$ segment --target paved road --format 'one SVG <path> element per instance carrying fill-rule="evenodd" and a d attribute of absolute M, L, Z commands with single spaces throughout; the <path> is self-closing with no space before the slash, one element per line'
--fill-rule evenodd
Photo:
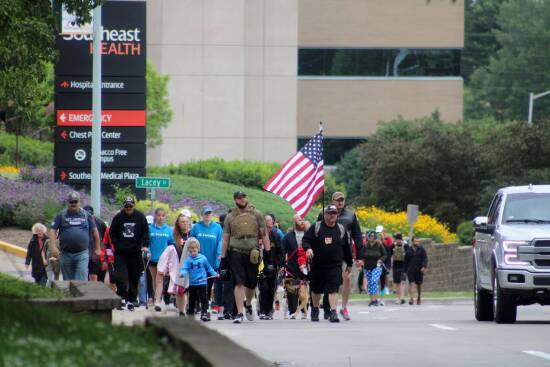
<path fill-rule="evenodd" d="M 325 321 L 314 323 L 308 320 L 282 320 L 279 314 L 277 319 L 272 321 L 257 321 L 236 325 L 226 321 L 214 321 L 205 324 L 278 366 L 324 366 L 328 367 L 386 366 L 550 366 L 550 307 L 532 306 L 519 308 L 517 324 L 510 325 L 498 325 L 491 322 L 479 323 L 473 319 L 473 307 L 471 301 L 432 301 L 420 306 L 405 306 L 388 305 L 384 307 L 368 308 L 364 302 L 355 302 L 351 309 L 353 321 L 331 324 Z M 140 308 L 136 312 L 114 311 L 114 322 L 126 324 L 142 323 L 146 316 L 160 314 Z M 175 316 L 174 312 L 167 312 L 165 316 Z"/>
<path fill-rule="evenodd" d="M 23 278 L 30 281 L 33 281 L 30 270 L 26 270 L 24 264 L 25 259 L 0 250 L 0 272 Z"/>

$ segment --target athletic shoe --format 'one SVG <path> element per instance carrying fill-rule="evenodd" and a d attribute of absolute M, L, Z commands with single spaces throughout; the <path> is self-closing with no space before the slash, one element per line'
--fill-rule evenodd
<path fill-rule="evenodd" d="M 125 301 L 123 300 L 121 300 L 121 302 L 120 306 L 117 307 L 117 310 L 126 310 L 127 306 Z"/>
<path fill-rule="evenodd" d="M 414 305 L 414 303 L 413 299 L 410 299 L 409 301 L 409 305 Z"/>
<path fill-rule="evenodd" d="M 347 307 L 345 308 L 340 310 L 340 314 L 344 320 L 349 321 L 350 321 L 350 317 L 349 312 L 347 308 Z"/>
<path fill-rule="evenodd" d="M 419 298 L 417 301 L 417 305 L 421 305 L 421 301 Z"/>
<path fill-rule="evenodd" d="M 130 302 L 126 305 L 127 310 L 133 312 L 135 308 L 134 304 Z"/>
<path fill-rule="evenodd" d="M 319 320 L 319 308 L 317 307 L 312 307 L 311 310 L 311 321 L 314 322 L 318 322 Z"/>
<path fill-rule="evenodd" d="M 384 306 L 385 304 L 383 300 L 381 300 L 378 302 L 378 306 Z"/>
<path fill-rule="evenodd" d="M 378 300 L 374 300 L 373 302 L 373 306 L 379 306 L 379 301 Z"/>
<path fill-rule="evenodd" d="M 154 310 L 157 312 L 161 312 L 162 311 L 162 307 L 161 303 L 156 303 L 154 306 Z"/>
<path fill-rule="evenodd" d="M 181 317 L 185 317 L 185 313 L 180 311 L 179 312 L 179 316 Z"/>
<path fill-rule="evenodd" d="M 301 319 L 303 320 L 307 319 L 307 313 L 302 313 Z"/>
<path fill-rule="evenodd" d="M 370 301 L 368 305 L 368 307 L 370 307 L 375 306 L 374 302 L 375 304 L 375 301 Z"/>
<path fill-rule="evenodd" d="M 270 312 L 269 314 L 265 315 L 265 320 L 273 320 L 273 316 Z"/>
<path fill-rule="evenodd" d="M 328 311 L 324 310 L 324 320 L 328 320 L 330 317 L 330 311 Z"/>
<path fill-rule="evenodd" d="M 260 321 L 261 320 L 266 320 L 266 315 L 262 313 L 260 313 L 258 317 Z"/>
<path fill-rule="evenodd" d="M 177 307 L 172 303 L 169 304 L 165 306 L 167 311 L 176 312 L 178 311 Z"/>
<path fill-rule="evenodd" d="M 402 305 L 406 303 L 406 302 L 403 298 L 400 303 Z"/>
<path fill-rule="evenodd" d="M 336 310 L 331 310 L 329 321 L 332 323 L 339 323 L 340 321 L 337 314 Z"/>
<path fill-rule="evenodd" d="M 244 318 L 242 313 L 236 315 L 233 321 L 234 324 L 239 324 L 243 322 Z"/>
<path fill-rule="evenodd" d="M 245 302 L 244 306 L 245 308 L 245 315 L 247 320 L 249 321 L 253 321 L 254 319 L 254 315 L 252 305 L 247 306 Z"/>
<path fill-rule="evenodd" d="M 201 321 L 206 322 L 210 321 L 210 317 L 207 315 L 209 314 L 203 313 L 201 315 Z"/>
<path fill-rule="evenodd" d="M 219 314 L 217 318 L 217 320 L 221 321 L 225 320 L 225 318 L 223 314 Z"/>
<path fill-rule="evenodd" d="M 232 320 L 233 318 L 233 316 L 228 312 L 226 313 L 224 313 L 223 318 L 226 320 Z"/>
<path fill-rule="evenodd" d="M 291 320 L 295 320 L 296 319 L 296 315 L 294 314 L 293 313 L 290 317 Z"/>
<path fill-rule="evenodd" d="M 398 301 L 400 300 L 395 300 L 397 301 L 394 301 L 394 304 L 398 305 L 403 303 L 401 302 L 404 302 L 404 300 Z"/>
<path fill-rule="evenodd" d="M 140 306 L 139 300 L 138 302 L 137 300 L 133 302 L 132 303 L 134 307 L 135 308 L 139 308 Z"/>

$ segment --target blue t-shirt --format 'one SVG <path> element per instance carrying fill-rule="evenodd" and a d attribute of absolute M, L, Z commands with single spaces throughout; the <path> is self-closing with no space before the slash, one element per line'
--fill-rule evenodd
<path fill-rule="evenodd" d="M 169 244 L 174 244 L 173 231 L 165 222 L 160 228 L 155 224 L 149 225 L 150 240 L 149 249 L 151 253 L 151 261 L 157 264 L 162 254 Z"/>
<path fill-rule="evenodd" d="M 198 286 L 207 284 L 207 274 L 210 274 L 212 276 L 218 276 L 217 272 L 212 268 L 205 256 L 199 253 L 196 257 L 188 256 L 181 269 L 180 268 L 180 273 L 182 277 L 189 275 L 189 282 L 190 286 Z"/>
<path fill-rule="evenodd" d="M 59 244 L 61 252 L 76 253 L 89 249 L 89 244 L 91 240 L 91 234 L 93 229 L 97 227 L 94 219 L 82 209 L 76 212 L 66 209 L 59 213 L 58 213 L 51 225 L 51 228 L 55 230 L 59 230 Z"/>
<path fill-rule="evenodd" d="M 190 236 L 198 239 L 200 243 L 200 253 L 205 256 L 212 267 L 216 269 L 219 268 L 222 245 L 223 230 L 219 224 L 214 222 L 210 222 L 208 227 L 202 220 L 191 228 Z"/>

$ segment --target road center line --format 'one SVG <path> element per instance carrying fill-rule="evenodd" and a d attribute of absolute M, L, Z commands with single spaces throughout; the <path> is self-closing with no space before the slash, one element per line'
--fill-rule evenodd
<path fill-rule="evenodd" d="M 524 353 L 541 358 L 548 360 L 550 360 L 550 354 L 538 351 L 527 350 L 522 352 Z"/>
<path fill-rule="evenodd" d="M 435 328 L 441 329 L 442 330 L 455 331 L 458 329 L 441 324 L 428 324 L 431 326 Z"/>

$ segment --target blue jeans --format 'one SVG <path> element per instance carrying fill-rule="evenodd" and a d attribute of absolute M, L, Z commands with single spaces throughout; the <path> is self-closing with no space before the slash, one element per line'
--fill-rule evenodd
<path fill-rule="evenodd" d="M 61 253 L 60 260 L 60 265 L 64 281 L 65 280 L 88 281 L 88 273 L 89 253 L 87 249 L 81 252 L 73 253 L 65 252 Z"/>

